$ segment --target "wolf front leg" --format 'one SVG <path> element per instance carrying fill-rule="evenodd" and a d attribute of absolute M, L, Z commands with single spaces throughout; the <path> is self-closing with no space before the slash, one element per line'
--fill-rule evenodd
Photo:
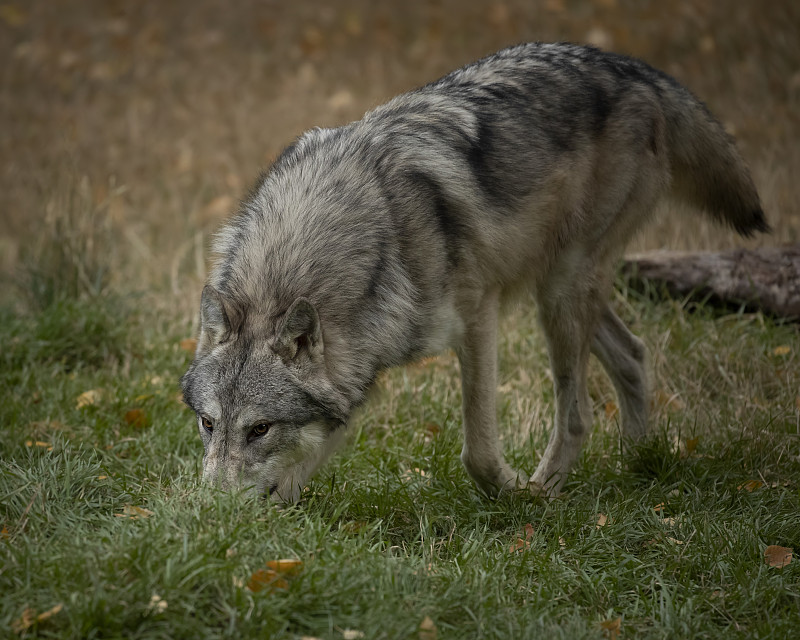
<path fill-rule="evenodd" d="M 493 290 L 484 295 L 477 311 L 466 323 L 464 338 L 461 347 L 457 350 L 461 371 L 464 438 L 461 459 L 468 472 L 482 491 L 492 497 L 503 491 L 524 488 L 527 480 L 516 473 L 505 461 L 498 433 L 496 410 L 497 350 L 497 329 L 499 298 L 499 291 Z"/>

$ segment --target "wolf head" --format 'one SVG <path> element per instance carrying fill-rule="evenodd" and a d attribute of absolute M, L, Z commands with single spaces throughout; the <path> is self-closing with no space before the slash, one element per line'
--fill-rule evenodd
<path fill-rule="evenodd" d="M 298 297 L 280 317 L 268 318 L 234 303 L 208 284 L 203 291 L 201 303 L 201 331 L 195 358 L 182 380 L 184 399 L 197 415 L 197 426 L 204 445 L 203 478 L 227 488 L 244 488 L 277 501 L 296 501 L 309 476 L 333 449 L 347 419 L 341 398 L 327 375 L 321 326 L 317 311 L 309 300 Z"/>

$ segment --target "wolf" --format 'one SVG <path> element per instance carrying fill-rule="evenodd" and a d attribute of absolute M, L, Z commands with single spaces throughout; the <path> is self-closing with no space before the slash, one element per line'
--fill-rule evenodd
<path fill-rule="evenodd" d="M 460 363 L 464 438 L 461 460 L 479 488 L 490 496 L 519 489 L 550 497 L 559 493 L 592 422 L 586 378 L 590 353 L 598 358 L 611 380 L 619 400 L 623 441 L 636 442 L 647 433 L 645 349 L 608 305 L 615 265 L 630 237 L 649 221 L 660 198 L 678 199 L 745 236 L 769 230 L 755 185 L 733 141 L 703 103 L 673 78 L 637 59 L 574 44 L 529 43 L 507 48 L 375 108 L 358 121 L 336 128 L 317 128 L 302 135 L 279 156 L 214 240 L 215 263 L 200 300 L 200 330 L 195 358 L 181 380 L 185 401 L 194 411 L 204 447 L 203 478 L 227 488 L 242 487 L 276 501 L 296 501 L 311 474 L 336 447 L 354 409 L 363 403 L 379 372 L 451 348 Z M 555 421 L 549 441 L 532 476 L 514 470 L 506 463 L 498 435 L 496 408 L 498 312 L 504 300 L 522 291 L 533 291 L 547 344 L 555 391 Z"/>

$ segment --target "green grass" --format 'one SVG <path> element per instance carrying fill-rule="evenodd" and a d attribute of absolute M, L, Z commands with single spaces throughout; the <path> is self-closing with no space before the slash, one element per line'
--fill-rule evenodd
<path fill-rule="evenodd" d="M 597 366 L 591 370 L 596 425 L 563 497 L 548 503 L 517 495 L 494 501 L 479 496 L 460 465 L 460 396 L 455 359 L 451 356 L 384 374 L 370 402 L 352 422 L 350 444 L 316 476 L 299 505 L 281 509 L 198 485 L 201 446 L 189 411 L 177 400 L 178 379 L 191 357 L 177 346 L 189 327 L 126 306 L 70 303 L 26 318 L 5 313 L 0 324 L 0 527 L 0 635 L 68 638 L 343 637 L 346 629 L 363 631 L 365 638 L 420 638 L 418 624 L 429 615 L 442 638 L 598 638 L 614 636 L 599 623 L 621 617 L 621 638 L 790 638 L 800 629 L 800 559 L 779 570 L 765 565 L 763 551 L 771 543 L 800 550 L 800 345 L 796 326 L 782 326 L 755 314 L 722 315 L 673 302 L 654 303 L 634 298 L 615 302 L 619 312 L 649 346 L 653 381 L 653 438 L 627 459 L 620 458 L 613 392 Z M 553 409 L 544 348 L 530 308 L 519 308 L 502 324 L 499 411 L 509 459 L 531 473 L 543 448 Z M 304 565 L 285 590 L 250 592 L 245 583 L 267 560 L 298 557 Z M 62 611 L 16 635 L 11 628 L 29 606 L 39 614 L 59 604 Z M 103 389 L 98 403 L 77 409 L 77 396 L 90 389 Z M 525 549 L 509 551 L 528 523 L 534 527 Z M 121 517 L 127 504 L 153 513 L 136 519 Z M 144 425 L 125 420 L 131 408 L 145 412 Z M 753 491 L 738 487 L 752 479 L 764 484 Z"/>

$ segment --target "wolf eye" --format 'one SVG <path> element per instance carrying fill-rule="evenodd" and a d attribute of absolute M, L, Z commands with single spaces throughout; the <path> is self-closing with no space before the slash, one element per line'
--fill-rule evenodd
<path fill-rule="evenodd" d="M 254 426 L 251 431 L 250 437 L 251 439 L 261 437 L 265 435 L 268 431 L 271 426 L 267 423 L 261 423 Z"/>
<path fill-rule="evenodd" d="M 213 432 L 213 424 L 210 419 L 204 416 L 201 416 L 201 422 L 204 429 L 210 434 Z"/>

